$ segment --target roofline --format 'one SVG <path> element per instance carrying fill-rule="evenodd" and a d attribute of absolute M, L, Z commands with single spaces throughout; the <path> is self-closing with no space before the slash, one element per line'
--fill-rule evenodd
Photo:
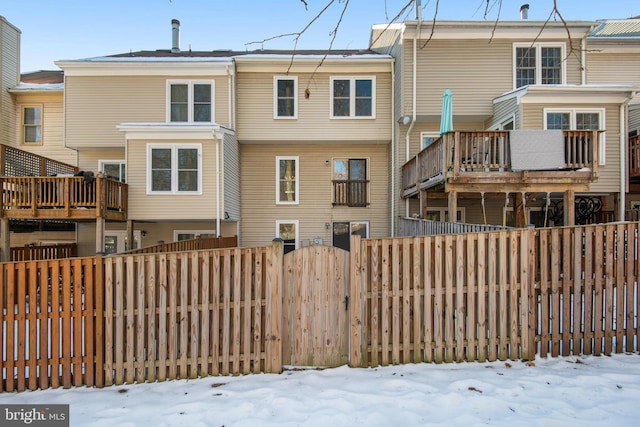
<path fill-rule="evenodd" d="M 503 94 L 493 99 L 493 104 L 499 103 L 512 98 L 520 98 L 525 95 L 531 93 L 541 94 L 546 92 L 551 94 L 556 93 L 604 93 L 608 92 L 619 93 L 629 93 L 631 97 L 640 92 L 640 85 L 532 85 L 518 88 Z"/>

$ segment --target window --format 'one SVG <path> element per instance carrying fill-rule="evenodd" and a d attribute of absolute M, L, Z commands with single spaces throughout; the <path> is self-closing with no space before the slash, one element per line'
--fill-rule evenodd
<path fill-rule="evenodd" d="M 22 110 L 22 127 L 23 135 L 22 142 L 25 144 L 42 144 L 42 106 L 25 106 Z"/>
<path fill-rule="evenodd" d="M 421 132 L 421 150 L 426 148 L 439 138 L 440 138 L 440 134 L 438 133 L 425 132 Z"/>
<path fill-rule="evenodd" d="M 368 201 L 367 159 L 333 159 L 333 204 L 334 206 L 367 207 Z"/>
<path fill-rule="evenodd" d="M 274 118 L 297 118 L 297 94 L 298 92 L 297 77 L 280 77 L 276 76 L 274 79 Z"/>
<path fill-rule="evenodd" d="M 363 238 L 369 238 L 369 222 L 359 222 L 355 221 L 351 222 L 344 221 L 346 222 L 333 222 L 333 231 L 332 235 L 334 247 L 338 247 L 348 251 L 350 250 L 350 239 L 351 235 L 359 235 Z"/>
<path fill-rule="evenodd" d="M 213 105 L 214 81 L 168 81 L 168 101 L 167 122 L 214 122 L 214 117 Z"/>
<path fill-rule="evenodd" d="M 209 238 L 216 237 L 215 230 L 173 230 L 173 241 L 179 242 L 177 241 L 189 240 L 199 238 Z"/>
<path fill-rule="evenodd" d="M 435 207 L 430 207 L 426 209 L 425 219 L 433 221 L 438 221 L 449 222 L 449 215 L 448 208 L 446 207 L 439 208 Z M 465 218 L 465 213 L 464 208 L 458 208 L 456 216 L 457 217 L 456 222 L 464 222 Z"/>
<path fill-rule="evenodd" d="M 576 130 L 603 130 L 605 121 L 605 113 L 604 109 L 544 109 L 544 115 L 545 129 Z M 603 139 L 603 134 L 601 134 L 598 142 L 599 146 L 599 164 L 604 166 L 606 152 L 605 147 L 605 143 Z"/>
<path fill-rule="evenodd" d="M 299 184 L 298 171 L 299 173 L 299 164 L 298 157 L 290 157 L 276 156 L 276 204 L 298 204 Z"/>
<path fill-rule="evenodd" d="M 159 144 L 155 145 L 149 144 L 147 148 L 147 194 L 169 194 L 173 193 L 180 194 L 201 194 L 202 168 L 201 161 L 201 144 Z"/>
<path fill-rule="evenodd" d="M 345 78 L 331 77 L 331 117 L 336 118 L 375 118 L 375 77 L 357 77 Z"/>
<path fill-rule="evenodd" d="M 281 238 L 284 242 L 284 254 L 288 253 L 298 248 L 298 220 L 288 221 L 281 221 L 277 220 L 276 223 L 276 238 Z"/>
<path fill-rule="evenodd" d="M 126 172 L 126 166 L 125 161 L 121 160 L 99 160 L 99 170 L 108 178 L 120 181 L 121 182 L 125 182 Z"/>
<path fill-rule="evenodd" d="M 516 44 L 514 47 L 514 87 L 516 88 L 528 85 L 533 85 L 537 84 L 542 85 L 563 84 L 565 80 L 564 75 L 564 44 L 560 45 L 534 44 Z"/>

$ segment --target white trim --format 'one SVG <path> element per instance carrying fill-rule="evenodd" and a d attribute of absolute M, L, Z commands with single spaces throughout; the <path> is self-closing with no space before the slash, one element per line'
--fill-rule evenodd
<path fill-rule="evenodd" d="M 536 79 L 535 84 L 538 85 L 542 84 L 542 60 L 540 52 L 540 48 L 545 47 L 557 47 L 561 48 L 561 80 L 560 84 L 566 84 L 566 42 L 542 42 L 530 43 L 514 42 L 512 48 L 512 86 L 515 90 L 521 88 L 517 86 L 517 48 L 528 48 L 535 49 L 536 53 Z"/>
<path fill-rule="evenodd" d="M 20 105 L 20 145 L 29 146 L 39 146 L 43 145 L 44 139 L 44 103 L 25 103 Z M 26 134 L 25 130 L 26 126 L 25 121 L 25 108 L 34 109 L 39 109 L 40 112 L 39 117 L 39 124 L 28 124 L 31 127 L 37 128 L 38 126 L 40 130 L 39 138 L 41 139 L 38 141 L 26 141 Z"/>
<path fill-rule="evenodd" d="M 127 170 L 126 165 L 126 161 L 121 159 L 115 160 L 110 160 L 106 159 L 108 160 L 99 160 L 98 163 L 98 168 L 100 172 L 104 173 L 104 165 L 107 164 L 118 164 L 121 168 L 124 164 L 125 169 L 125 173 L 123 177 L 121 177 L 121 182 L 126 182 L 126 176 Z M 121 173 L 121 169 L 120 169 L 119 174 Z"/>
<path fill-rule="evenodd" d="M 275 178 L 276 196 L 275 201 L 277 205 L 298 205 L 300 196 L 300 184 L 299 161 L 299 156 L 276 156 L 275 169 Z M 295 183 L 295 201 L 282 201 L 280 198 L 280 160 L 291 160 L 295 161 L 295 168 L 294 175 L 293 179 Z"/>
<path fill-rule="evenodd" d="M 294 224 L 295 226 L 295 245 L 294 249 L 298 249 L 299 247 L 299 220 L 276 220 L 275 223 L 275 238 L 281 238 L 280 235 L 280 225 L 285 224 Z"/>
<path fill-rule="evenodd" d="M 606 165 L 606 135 L 605 137 L 606 112 L 606 108 L 543 108 L 543 123 L 544 129 L 547 129 L 547 113 L 570 113 L 570 125 L 569 129 L 574 130 L 576 129 L 576 113 L 599 113 L 599 130 L 604 131 L 599 134 L 599 141 L 598 139 L 599 149 L 598 154 L 599 165 Z"/>
<path fill-rule="evenodd" d="M 273 114 L 273 118 L 276 119 L 289 120 L 298 118 L 298 104 L 299 100 L 298 91 L 298 80 L 297 76 L 273 76 L 273 101 L 274 105 Z M 293 80 L 294 84 L 294 92 L 293 97 L 294 107 L 293 116 L 278 116 L 278 82 L 282 80 Z"/>
<path fill-rule="evenodd" d="M 181 124 L 192 123 L 197 123 L 210 124 L 215 123 L 215 80 L 193 80 L 171 79 L 166 80 L 166 123 L 177 123 Z M 207 85 L 207 84 L 211 86 L 211 101 L 210 105 L 211 111 L 211 116 L 209 121 L 194 121 L 194 99 L 193 90 L 195 84 Z M 171 85 L 183 84 L 188 86 L 188 97 L 187 102 L 188 106 L 187 121 L 177 121 L 175 122 L 171 121 Z"/>
<path fill-rule="evenodd" d="M 178 234 L 193 234 L 195 238 L 199 237 L 203 234 L 210 234 L 214 236 L 216 236 L 216 231 L 211 229 L 174 229 L 173 232 L 173 241 L 176 242 L 178 241 Z"/>
<path fill-rule="evenodd" d="M 419 151 L 423 150 L 424 149 L 429 145 L 424 145 L 424 139 L 425 137 L 429 138 L 433 137 L 434 139 L 432 142 L 441 137 L 439 132 L 430 132 L 422 131 L 424 132 L 420 132 L 420 142 Z"/>
<path fill-rule="evenodd" d="M 330 76 L 330 95 L 329 99 L 330 107 L 330 119 L 376 119 L 376 76 Z M 372 108 L 370 116 L 355 116 L 356 108 L 356 98 L 355 93 L 356 87 L 355 82 L 358 80 L 370 80 L 372 87 Z M 349 98 L 350 106 L 350 116 L 334 116 L 334 80 L 350 80 L 350 91 Z"/>
<path fill-rule="evenodd" d="M 147 171 L 146 176 L 146 194 L 149 195 L 202 195 L 202 178 L 203 174 L 202 165 L 202 144 L 173 144 L 151 143 L 147 145 L 146 161 L 147 163 L 146 167 Z M 178 191 L 178 160 L 177 149 L 197 149 L 198 153 L 198 187 L 197 191 Z M 171 149 L 171 191 L 152 191 L 152 180 L 151 153 L 153 149 Z"/>

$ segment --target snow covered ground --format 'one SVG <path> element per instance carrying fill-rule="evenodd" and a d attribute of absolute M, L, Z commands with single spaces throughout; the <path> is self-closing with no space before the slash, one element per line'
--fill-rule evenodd
<path fill-rule="evenodd" d="M 285 370 L 281 375 L 265 374 L 236 377 L 221 377 L 97 388 L 60 389 L 17 393 L 0 393 L 0 404 L 70 404 L 70 426 L 212 426 L 216 427 L 257 426 L 318 426 L 325 427 L 348 426 L 581 426 L 611 426 L 636 425 L 640 417 L 640 356 L 631 354 L 608 357 L 574 357 L 539 359 L 532 363 L 507 362 L 447 364 L 417 364 L 365 369 L 340 368 L 323 370 Z"/>

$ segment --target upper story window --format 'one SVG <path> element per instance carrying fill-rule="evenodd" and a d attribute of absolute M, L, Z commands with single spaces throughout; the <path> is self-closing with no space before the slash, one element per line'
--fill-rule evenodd
<path fill-rule="evenodd" d="M 42 106 L 29 105 L 22 108 L 22 143 L 27 144 L 42 144 Z"/>
<path fill-rule="evenodd" d="M 148 144 L 147 149 L 147 194 L 200 194 L 202 177 L 201 144 Z"/>
<path fill-rule="evenodd" d="M 565 83 L 564 56 L 564 44 L 552 44 L 539 43 L 535 44 L 518 44 L 514 45 L 514 86 L 516 88 L 528 85 L 546 85 L 561 84 Z"/>
<path fill-rule="evenodd" d="M 420 150 L 427 148 L 429 146 L 439 138 L 440 138 L 440 134 L 439 133 L 431 132 L 421 132 L 421 143 Z"/>
<path fill-rule="evenodd" d="M 544 119 L 545 129 L 576 130 L 604 130 L 605 117 L 605 113 L 604 109 L 544 109 Z M 601 133 L 599 140 L 599 161 L 600 165 L 604 165 L 606 152 L 603 137 Z"/>
<path fill-rule="evenodd" d="M 331 118 L 375 118 L 375 77 L 331 77 Z"/>
<path fill-rule="evenodd" d="M 369 204 L 368 199 L 367 159 L 334 159 L 333 164 L 333 206 L 365 207 Z"/>
<path fill-rule="evenodd" d="M 214 86 L 214 81 L 183 81 L 174 80 L 167 82 L 168 86 L 167 93 L 168 101 L 167 122 L 214 122 L 214 106 L 213 102 Z"/>
<path fill-rule="evenodd" d="M 284 77 L 274 76 L 274 118 L 282 118 L 293 119 L 297 118 L 297 110 L 298 98 L 297 100 L 298 86 L 297 77 Z"/>
<path fill-rule="evenodd" d="M 299 204 L 299 161 L 297 156 L 276 156 L 276 204 Z"/>
<path fill-rule="evenodd" d="M 125 182 L 126 174 L 126 164 L 124 160 L 99 160 L 99 170 L 108 178 L 120 181 L 121 182 Z"/>

